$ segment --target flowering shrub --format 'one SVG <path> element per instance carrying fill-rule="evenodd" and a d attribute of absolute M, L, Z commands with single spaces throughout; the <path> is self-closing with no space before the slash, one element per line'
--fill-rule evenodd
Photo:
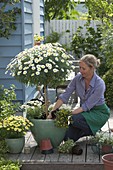
<path fill-rule="evenodd" d="M 70 72 L 74 70 L 74 66 L 72 65 L 72 61 L 73 57 L 65 51 L 59 43 L 45 43 L 47 44 L 42 44 L 39 46 L 35 46 L 31 48 L 19 53 L 8 65 L 6 69 L 8 70 L 6 71 L 11 71 L 11 75 L 15 77 L 19 81 L 28 85 L 34 85 L 38 86 L 40 85 L 44 85 L 45 103 L 45 111 L 47 115 L 48 106 L 47 87 L 47 86 L 51 87 L 55 87 L 59 84 L 63 83 L 66 79 L 68 76 Z"/>
<path fill-rule="evenodd" d="M 23 137 L 27 132 L 29 130 L 32 125 L 33 127 L 33 125 L 28 119 L 21 116 L 10 116 L 6 118 L 3 120 L 3 123 L 0 123 L 0 129 L 3 128 L 4 132 L 5 133 L 7 138 L 16 138 Z"/>

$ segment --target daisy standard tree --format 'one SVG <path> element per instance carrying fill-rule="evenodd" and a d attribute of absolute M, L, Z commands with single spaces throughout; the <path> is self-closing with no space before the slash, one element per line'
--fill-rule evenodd
<path fill-rule="evenodd" d="M 39 46 L 35 46 L 31 48 L 21 52 L 17 55 L 15 57 L 8 65 L 6 69 L 7 69 L 6 73 L 8 71 L 10 71 L 10 74 L 16 78 L 19 81 L 27 85 L 34 85 L 38 86 L 42 85 L 44 86 L 45 106 L 45 112 L 47 116 L 48 114 L 48 104 L 47 87 L 55 87 L 60 84 L 64 82 L 69 75 L 74 69 L 74 67 L 72 64 L 73 57 L 69 54 L 66 51 L 59 43 L 45 43 L 47 44 L 42 44 Z"/>

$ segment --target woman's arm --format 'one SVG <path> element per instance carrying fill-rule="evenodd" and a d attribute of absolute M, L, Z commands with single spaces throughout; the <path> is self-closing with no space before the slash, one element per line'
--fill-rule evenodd
<path fill-rule="evenodd" d="M 83 112 L 83 111 L 82 107 L 80 107 L 78 108 L 73 110 L 72 113 L 73 114 L 78 114 L 82 112 Z"/>

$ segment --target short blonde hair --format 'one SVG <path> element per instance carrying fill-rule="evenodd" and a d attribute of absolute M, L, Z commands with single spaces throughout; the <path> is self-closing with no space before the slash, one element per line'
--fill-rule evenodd
<path fill-rule="evenodd" d="M 94 55 L 90 54 L 87 54 L 83 56 L 79 61 L 79 62 L 82 61 L 87 65 L 90 67 L 94 66 L 95 69 L 99 67 L 100 63 L 100 59 L 97 59 Z"/>

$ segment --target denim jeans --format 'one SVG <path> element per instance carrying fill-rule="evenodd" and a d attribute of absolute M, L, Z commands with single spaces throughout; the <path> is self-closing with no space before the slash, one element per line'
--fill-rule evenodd
<path fill-rule="evenodd" d="M 72 124 L 71 122 L 66 132 L 64 139 L 65 141 L 69 139 L 74 139 L 72 140 L 76 141 L 80 138 L 86 136 L 93 135 L 93 134 L 90 128 L 85 119 L 82 115 L 81 113 L 77 114 L 72 115 Z"/>

